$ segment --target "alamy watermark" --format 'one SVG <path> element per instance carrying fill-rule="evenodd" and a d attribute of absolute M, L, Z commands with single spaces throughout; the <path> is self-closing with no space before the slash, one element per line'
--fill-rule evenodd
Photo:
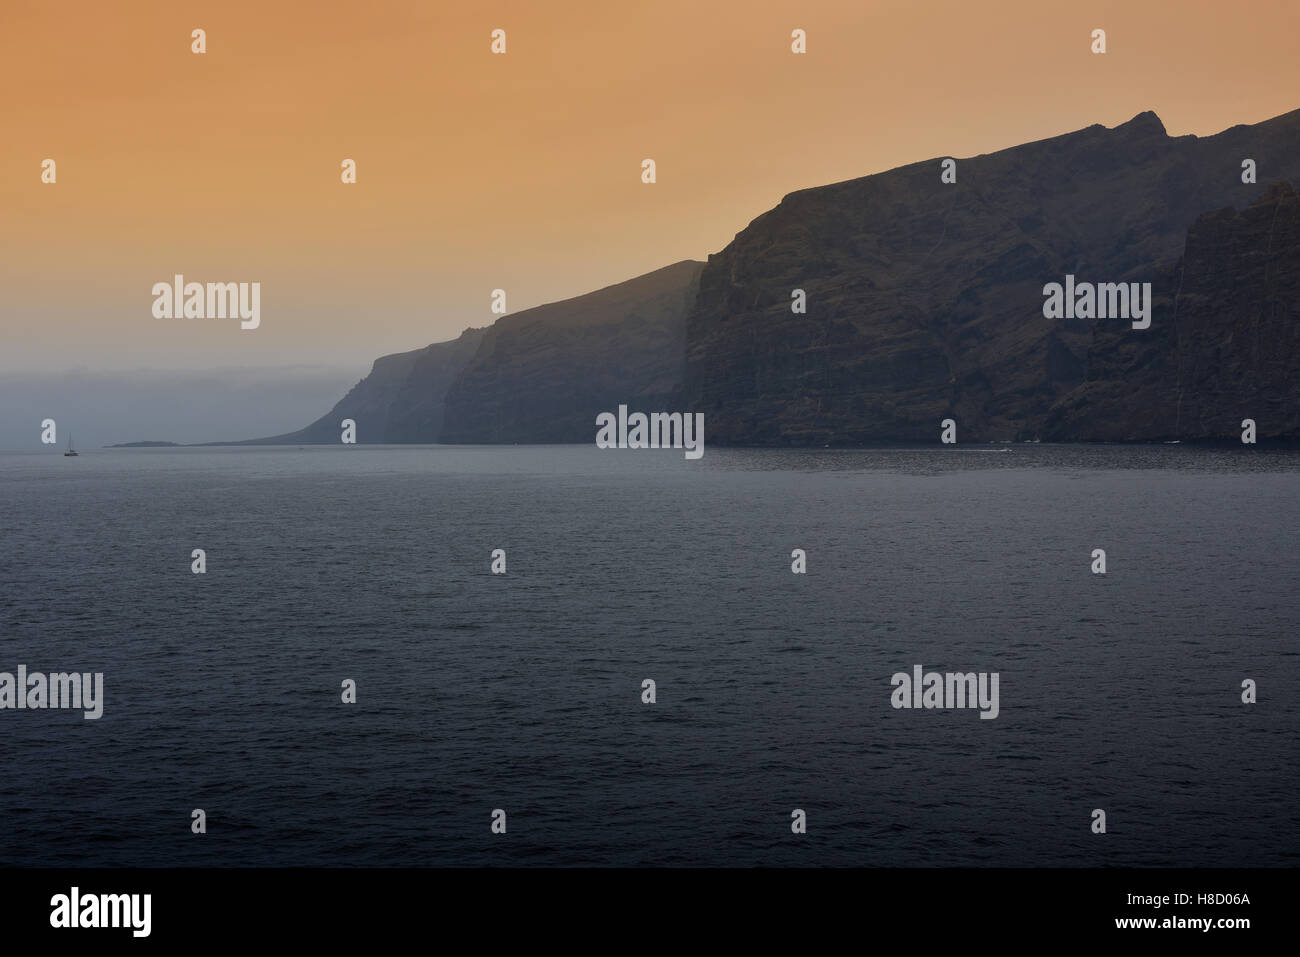
<path fill-rule="evenodd" d="M 980 708 L 980 719 L 996 719 L 999 713 L 999 673 L 923 673 L 923 665 L 915 664 L 911 675 L 905 672 L 895 673 L 890 680 L 892 685 L 891 702 L 894 709 L 929 709 Z"/>
<path fill-rule="evenodd" d="M 602 412 L 595 417 L 598 430 L 595 441 L 598 448 L 641 449 L 685 449 L 685 459 L 700 459 L 704 453 L 704 413 L 628 413 L 626 405 L 619 405 L 618 413 Z"/>
<path fill-rule="evenodd" d="M 240 329 L 251 330 L 260 326 L 260 282 L 236 282 L 214 283 L 185 282 L 182 274 L 175 274 L 172 283 L 160 282 L 154 284 L 150 292 L 155 298 L 152 308 L 154 318 L 180 318 L 211 319 L 240 318 Z"/>
<path fill-rule="evenodd" d="M 50 925 L 54 928 L 129 928 L 136 938 L 148 937 L 151 932 L 151 894 L 82 894 L 78 886 L 71 886 L 69 894 L 55 894 L 50 901 L 51 906 Z"/>
<path fill-rule="evenodd" d="M 103 714 L 103 673 L 28 673 L 26 665 L 18 665 L 16 674 L 0 671 L 0 709 L 82 709 L 86 720 L 98 720 Z"/>
<path fill-rule="evenodd" d="M 1050 319 L 1094 318 L 1101 319 L 1113 318 L 1132 319 L 1132 328 L 1142 330 L 1149 328 L 1151 320 L 1152 283 L 1107 283 L 1075 282 L 1074 274 L 1066 274 L 1064 285 L 1054 282 L 1044 285 L 1043 294 L 1046 298 L 1043 305 L 1043 315 Z"/>

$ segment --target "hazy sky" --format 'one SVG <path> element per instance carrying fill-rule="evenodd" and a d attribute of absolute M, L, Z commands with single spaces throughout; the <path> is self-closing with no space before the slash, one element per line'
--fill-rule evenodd
<path fill-rule="evenodd" d="M 82 451 L 111 444 L 141 441 L 171 441 L 185 443 L 232 441 L 276 435 L 297 430 L 326 414 L 360 377 L 336 370 L 289 366 L 273 368 L 114 372 L 103 373 L 85 369 L 66 372 L 0 373 L 0 450 L 20 449 L 59 454 L 71 438 Z M 57 421 L 56 442 L 52 448 L 41 443 L 41 423 L 48 417 Z"/>
<path fill-rule="evenodd" d="M 969 156 L 1099 123 L 1111 126 L 1154 108 L 1172 134 L 1205 134 L 1300 108 L 1300 7 L 1295 0 L 945 3 L 860 0 L 446 3 L 433 0 L 289 3 L 248 0 L 113 3 L 6 0 L 0 7 L 0 89 L 5 90 L 0 158 L 0 371 L 253 368 L 302 364 L 362 375 L 379 354 L 415 348 L 488 323 L 491 289 L 505 288 L 510 311 L 582 293 L 685 258 L 703 259 L 786 193 L 936 156 Z M 242 332 L 237 323 L 154 319 L 150 288 L 178 271 L 193 281 L 261 281 L 261 328 Z M 639 164 L 648 156 L 657 162 L 658 183 L 642 185 Z M 358 184 L 339 183 L 342 159 L 358 161 Z M 1109 53 L 1090 53 L 1092 29 L 1107 30 Z M 40 183 L 41 160 L 57 160 L 57 185 Z M 507 30 L 507 54 L 489 52 L 492 29 Z M 790 33 L 807 30 L 808 54 L 791 54 Z M 191 54 L 191 30 L 207 31 L 207 54 Z"/>

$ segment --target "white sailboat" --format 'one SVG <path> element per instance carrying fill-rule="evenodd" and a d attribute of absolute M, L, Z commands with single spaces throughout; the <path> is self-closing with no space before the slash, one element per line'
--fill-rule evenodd
<path fill-rule="evenodd" d="M 73 456 L 77 456 L 78 454 L 73 447 L 71 434 L 69 434 L 69 443 L 68 450 L 64 454 L 65 457 Z"/>

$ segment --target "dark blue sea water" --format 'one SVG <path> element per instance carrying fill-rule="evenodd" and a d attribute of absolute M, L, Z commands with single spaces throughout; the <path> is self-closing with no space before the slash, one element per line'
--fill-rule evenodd
<path fill-rule="evenodd" d="M 106 705 L 98 722 L 73 711 L 0 710 L 0 865 L 1293 865 L 1300 861 L 1300 642 L 1296 641 L 1300 455 L 1243 449 L 1012 446 L 952 449 L 790 452 L 711 449 L 696 463 L 678 453 L 572 447 L 383 447 L 115 450 L 0 454 L 0 671 L 103 671 Z M 1000 673 L 1000 716 L 981 721 L 976 710 L 894 710 L 889 676 L 918 664 L 932 670 Z M 791 574 L 791 549 L 807 550 L 808 574 Z M 508 574 L 490 574 L 492 549 L 506 549 Z M 191 809 L 207 811 L 208 834 L 190 833 Z M 1090 573 L 1092 549 L 1107 550 L 1107 575 Z M 1241 703 L 1242 679 L 1258 681 L 1258 704 Z M 191 549 L 206 549 L 207 574 L 191 574 Z M 790 833 L 793 808 L 807 811 L 807 835 Z M 657 681 L 657 704 L 641 704 L 642 679 Z M 1090 832 L 1093 808 L 1107 811 L 1107 834 Z M 340 703 L 344 678 L 357 681 L 358 703 Z M 490 833 L 494 808 L 507 811 L 507 834 Z"/>

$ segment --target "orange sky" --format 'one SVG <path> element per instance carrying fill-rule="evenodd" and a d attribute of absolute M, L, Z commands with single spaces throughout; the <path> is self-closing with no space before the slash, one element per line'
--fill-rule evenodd
<path fill-rule="evenodd" d="M 0 8 L 0 328 L 0 369 L 171 368 L 317 363 L 365 370 L 379 354 L 414 348 L 490 322 L 490 291 L 506 288 L 510 312 L 601 287 L 684 258 L 703 259 L 788 192 L 938 156 L 970 156 L 1155 109 L 1171 134 L 1205 134 L 1300 108 L 1300 5 L 1297 0 L 941 3 L 900 0 L 655 0 L 651 2 L 281 2 L 246 0 L 52 3 L 6 0 Z M 261 281 L 262 327 L 242 332 L 237 323 L 155 320 L 150 287 L 177 272 L 197 281 Z M 1109 53 L 1092 55 L 1089 34 L 1095 26 L 1107 30 Z M 339 183 L 344 157 L 358 161 L 358 185 Z M 808 54 L 789 52 L 794 27 L 808 31 Z M 508 53 L 490 54 L 490 31 L 507 30 Z M 58 184 L 39 182 L 45 156 L 58 162 Z M 639 182 L 644 157 L 658 162 L 658 183 Z M 189 52 L 195 27 L 207 30 L 208 53 Z"/>

